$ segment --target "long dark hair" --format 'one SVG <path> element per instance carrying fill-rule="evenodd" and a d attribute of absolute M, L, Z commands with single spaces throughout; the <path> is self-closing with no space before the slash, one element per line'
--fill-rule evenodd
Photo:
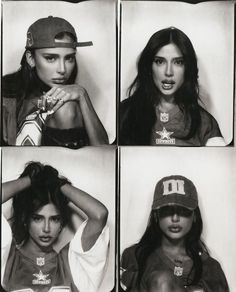
<path fill-rule="evenodd" d="M 45 92 L 50 90 L 50 87 L 41 81 L 38 77 L 35 67 L 33 68 L 29 65 L 26 59 L 26 50 L 21 58 L 20 67 L 15 73 L 5 75 L 3 78 L 2 92 L 4 97 L 12 97 L 17 99 L 17 116 L 20 109 L 25 98 L 29 98 L 32 93 L 39 91 L 45 91 Z M 69 79 L 66 84 L 74 84 L 77 76 L 78 70 L 78 65 L 76 61 L 75 66 Z M 60 40 L 65 37 L 69 37 L 73 41 L 75 41 L 75 37 L 71 34 L 66 32 L 63 32 L 56 35 L 55 39 Z M 35 49 L 30 49 L 32 50 L 27 49 L 34 57 Z"/>
<path fill-rule="evenodd" d="M 146 145 L 150 143 L 151 130 L 155 122 L 155 105 L 159 104 L 160 100 L 159 89 L 155 86 L 152 75 L 152 65 L 155 55 L 162 47 L 171 43 L 175 44 L 179 49 L 183 55 L 185 67 L 184 83 L 178 90 L 175 95 L 175 100 L 181 110 L 185 112 L 190 124 L 190 130 L 186 137 L 180 139 L 189 139 L 195 134 L 200 124 L 200 115 L 198 102 L 199 98 L 198 73 L 197 58 L 192 44 L 189 38 L 180 30 L 176 28 L 171 27 L 169 28 L 163 29 L 153 34 L 141 54 L 137 64 L 137 70 L 138 72 L 136 77 L 130 86 L 128 92 L 128 97 L 130 97 L 131 105 L 130 113 L 127 119 L 125 127 L 129 127 L 129 132 L 137 144 Z"/>
<path fill-rule="evenodd" d="M 204 252 L 203 251 L 208 253 L 207 249 L 204 243 L 201 238 L 203 224 L 199 207 L 194 210 L 195 221 L 194 219 L 191 228 L 185 239 L 185 245 L 187 254 L 191 258 L 193 262 L 193 266 L 191 271 L 188 277 L 188 284 L 196 285 L 200 279 L 202 274 L 202 262 L 200 254 Z M 162 236 L 163 234 L 160 228 L 157 214 L 157 210 L 152 210 L 149 219 L 147 227 L 140 241 L 136 246 L 135 253 L 138 265 L 138 278 L 137 285 L 139 286 L 141 282 L 142 276 L 144 272 L 147 259 L 157 248 L 161 246 Z"/>
<path fill-rule="evenodd" d="M 12 226 L 13 236 L 17 244 L 27 241 L 29 237 L 28 228 L 29 221 L 33 213 L 35 212 L 44 206 L 50 203 L 54 204 L 60 213 L 62 227 L 67 224 L 71 227 L 71 214 L 70 210 L 68 206 L 68 200 L 60 190 L 59 180 L 54 178 L 59 178 L 57 170 L 49 165 L 44 165 L 38 162 L 29 162 L 20 176 L 21 177 L 32 176 L 33 172 L 38 171 L 44 171 L 45 173 L 43 177 L 39 182 L 41 183 L 33 184 L 28 188 L 16 194 L 13 199 L 13 219 Z M 61 179 L 65 180 L 70 183 L 66 178 L 59 177 Z"/>

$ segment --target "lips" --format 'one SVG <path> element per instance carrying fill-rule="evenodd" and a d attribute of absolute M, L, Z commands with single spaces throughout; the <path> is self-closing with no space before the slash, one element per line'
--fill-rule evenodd
<path fill-rule="evenodd" d="M 66 79 L 62 78 L 64 79 L 52 79 L 52 82 L 55 84 L 64 84 L 66 81 Z"/>
<path fill-rule="evenodd" d="M 168 230 L 173 233 L 179 233 L 182 229 L 182 227 L 177 225 L 178 226 L 173 225 L 173 226 L 168 227 Z"/>
<path fill-rule="evenodd" d="M 52 237 L 48 236 L 41 236 L 40 238 L 40 242 L 41 241 L 46 243 L 51 241 Z"/>
<path fill-rule="evenodd" d="M 162 81 L 162 88 L 165 90 L 169 90 L 173 88 L 175 83 L 175 81 L 171 80 L 166 80 L 168 79 Z"/>

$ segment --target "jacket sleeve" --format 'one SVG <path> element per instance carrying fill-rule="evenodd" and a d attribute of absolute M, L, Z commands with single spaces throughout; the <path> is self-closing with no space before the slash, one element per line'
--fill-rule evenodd
<path fill-rule="evenodd" d="M 15 145 L 16 139 L 17 124 L 16 117 L 16 99 L 12 98 L 4 98 L 3 96 L 2 113 L 2 135 L 4 143 L 6 143 L 8 145 Z"/>
<path fill-rule="evenodd" d="M 214 259 L 210 257 L 204 265 L 202 278 L 200 282 L 201 286 L 204 288 L 204 292 L 229 292 L 229 289 L 227 281 L 224 273 L 222 269 L 220 264 Z"/>
<path fill-rule="evenodd" d="M 122 288 L 126 291 L 135 291 L 135 287 L 137 286 L 138 268 L 138 266 L 135 254 L 135 246 L 132 246 L 126 249 L 125 249 L 123 253 L 121 258 L 120 271 L 120 284 Z"/>

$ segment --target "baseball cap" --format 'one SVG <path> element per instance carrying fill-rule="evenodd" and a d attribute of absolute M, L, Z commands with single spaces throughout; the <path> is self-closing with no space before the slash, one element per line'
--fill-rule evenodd
<path fill-rule="evenodd" d="M 74 28 L 69 22 L 62 18 L 50 16 L 46 17 L 48 18 L 43 18 L 39 19 L 30 26 L 27 32 L 26 49 L 46 48 L 65 47 L 73 48 L 87 46 L 92 46 L 92 41 L 86 42 L 78 42 L 76 33 Z M 55 41 L 55 37 L 61 32 L 66 32 L 72 34 L 75 40 L 74 42 L 67 42 Z"/>
<path fill-rule="evenodd" d="M 176 205 L 184 207 L 190 210 L 196 209 L 198 205 L 198 197 L 196 188 L 191 180 L 183 176 L 177 175 L 173 175 L 171 176 L 167 176 L 158 181 L 155 188 L 154 197 L 152 207 L 153 210 L 158 209 L 165 206 Z"/>

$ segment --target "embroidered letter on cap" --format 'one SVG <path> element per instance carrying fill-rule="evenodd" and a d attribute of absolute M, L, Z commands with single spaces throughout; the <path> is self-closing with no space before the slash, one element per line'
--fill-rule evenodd
<path fill-rule="evenodd" d="M 184 186 L 184 181 L 182 180 L 178 180 L 170 179 L 172 180 L 164 181 L 163 184 L 163 195 L 167 195 L 171 194 L 176 193 L 180 194 L 185 195 Z"/>

